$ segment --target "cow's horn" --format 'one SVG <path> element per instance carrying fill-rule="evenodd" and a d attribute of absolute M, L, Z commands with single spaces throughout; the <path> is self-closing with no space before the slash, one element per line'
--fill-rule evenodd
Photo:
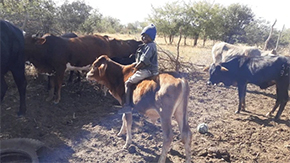
<path fill-rule="evenodd" d="M 221 67 L 221 71 L 228 71 L 228 69 L 222 66 Z"/>

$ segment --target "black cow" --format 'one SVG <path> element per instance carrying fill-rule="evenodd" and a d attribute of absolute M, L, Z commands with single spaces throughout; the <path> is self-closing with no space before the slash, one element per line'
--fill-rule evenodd
<path fill-rule="evenodd" d="M 135 59 L 135 55 L 132 55 L 128 57 L 115 57 L 111 58 L 112 60 L 118 63 L 125 65 L 129 65 L 135 62 L 136 58 Z"/>
<path fill-rule="evenodd" d="M 212 64 L 209 71 L 210 75 L 209 83 L 215 84 L 216 83 L 223 82 L 227 86 L 231 85 L 235 82 L 238 86 L 239 102 L 238 110 L 235 112 L 238 113 L 242 110 L 245 110 L 245 99 L 247 83 L 252 83 L 258 86 L 262 89 L 265 89 L 270 86 L 276 84 L 276 93 L 277 95 L 276 102 L 273 108 L 267 115 L 271 115 L 275 111 L 278 106 L 280 106 L 279 110 L 275 116 L 275 120 L 278 120 L 280 116 L 284 109 L 289 97 L 288 93 L 289 81 L 289 70 L 290 64 L 286 57 L 280 56 L 264 56 L 252 57 L 238 56 L 234 56 L 226 59 L 226 61 L 219 64 Z"/>
<path fill-rule="evenodd" d="M 25 57 L 23 52 L 24 50 L 24 39 L 23 32 L 19 29 L 10 23 L 6 21 L 2 20 L 0 20 L 0 35 L 1 45 L 0 50 L 1 48 L 1 101 L 2 101 L 8 88 L 7 84 L 4 78 L 5 74 L 10 70 L 12 74 L 15 82 L 17 86 L 20 98 L 20 106 L 19 110 L 18 115 L 22 115 L 25 114 L 26 110 L 26 101 L 25 97 L 26 93 L 26 86 L 27 84 L 25 76 Z"/>

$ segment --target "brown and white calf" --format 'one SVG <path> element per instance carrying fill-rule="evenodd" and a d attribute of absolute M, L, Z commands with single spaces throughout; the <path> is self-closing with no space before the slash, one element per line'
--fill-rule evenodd
<path fill-rule="evenodd" d="M 132 93 L 133 109 L 143 114 L 152 120 L 154 124 L 159 117 L 161 120 L 161 124 L 163 135 L 163 143 L 162 152 L 158 162 L 165 162 L 167 153 L 170 148 L 170 145 L 173 139 L 172 123 L 171 123 L 173 115 L 177 122 L 181 133 L 181 139 L 185 146 L 186 162 L 191 162 L 191 144 L 192 134 L 188 122 L 188 110 L 189 86 L 186 80 L 182 78 L 176 73 L 162 73 L 158 75 L 144 80 L 137 84 Z M 94 62 L 91 69 L 87 74 L 87 79 L 89 80 L 96 81 L 101 84 L 106 86 L 110 91 L 110 92 L 119 102 L 123 106 L 125 97 L 124 82 L 133 74 L 134 64 L 125 66 L 112 61 L 109 57 L 102 55 Z M 132 123 L 132 113 L 127 113 L 122 116 L 123 123 L 118 136 L 127 133 L 126 142 L 124 148 L 128 147 L 132 140 L 132 135 L 131 131 Z"/>

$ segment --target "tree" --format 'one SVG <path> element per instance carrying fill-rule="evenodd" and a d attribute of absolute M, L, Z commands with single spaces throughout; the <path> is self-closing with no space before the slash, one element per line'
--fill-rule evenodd
<path fill-rule="evenodd" d="M 97 32 L 100 27 L 101 29 L 102 14 L 100 14 L 98 10 L 94 10 L 92 14 L 90 14 L 90 15 L 84 22 L 84 23 L 79 26 L 79 29 L 82 33 L 87 34 L 93 34 L 96 30 Z"/>
<path fill-rule="evenodd" d="M 182 21 L 182 15 L 184 15 L 184 8 L 180 5 L 178 1 L 171 3 L 166 3 L 164 7 L 156 8 L 155 9 L 152 5 L 153 14 L 151 15 L 149 15 L 149 20 L 155 24 L 158 28 L 158 30 L 159 34 L 163 35 L 165 39 L 165 40 L 167 43 L 166 38 L 168 35 L 169 39 L 169 44 L 172 44 L 174 39 L 174 37 L 178 32 L 181 25 L 182 27 L 183 22 Z"/>
<path fill-rule="evenodd" d="M 266 36 L 267 38 L 268 32 L 269 22 L 260 18 L 257 19 L 253 19 L 255 20 L 250 23 L 250 24 L 245 27 L 245 34 L 244 38 L 245 38 L 243 43 L 247 43 L 249 45 L 254 45 L 258 46 L 262 44 L 260 43 L 264 43 Z"/>
<path fill-rule="evenodd" d="M 92 10 L 92 7 L 88 5 L 87 5 L 83 2 L 77 1 L 70 3 L 69 4 L 67 0 L 65 3 L 60 6 L 58 13 L 58 19 L 61 29 L 66 32 L 71 32 L 76 31 L 78 30 L 80 25 L 83 24 L 90 15 L 90 11 Z"/>
<path fill-rule="evenodd" d="M 217 39 L 220 37 L 220 33 L 217 31 L 220 31 L 222 22 L 221 23 L 222 17 L 221 12 L 223 8 L 218 4 L 213 4 L 206 1 L 198 1 L 200 2 L 195 2 L 191 5 L 192 7 L 190 8 L 191 12 L 189 12 L 192 18 L 193 16 L 194 18 L 194 25 L 192 30 L 195 37 L 194 37 L 196 41 L 195 46 L 198 38 L 200 35 L 203 39 L 203 46 L 205 45 L 205 41 L 209 38 L 213 39 Z"/>
<path fill-rule="evenodd" d="M 103 32 L 114 33 L 120 33 L 122 31 L 123 27 L 120 23 L 120 20 L 109 16 L 105 17 L 104 16 L 102 20 L 101 21 L 100 28 L 96 31 L 103 33 Z"/>
<path fill-rule="evenodd" d="M 243 42 L 245 38 L 243 37 L 245 34 L 245 27 L 253 21 L 254 15 L 251 9 L 245 5 L 235 4 L 233 4 L 229 6 L 228 7 L 224 12 L 224 20 L 223 18 L 224 28 L 223 28 L 225 31 L 223 41 L 231 43 L 238 42 Z"/>
<path fill-rule="evenodd" d="M 34 33 L 40 31 L 43 33 L 51 31 L 53 22 L 54 22 L 55 5 L 53 1 L 51 0 L 22 0 L 24 1 L 16 0 L 18 1 L 12 0 L 5 0 L 5 3 L 0 3 L 0 11 L 1 19 L 5 19 L 10 21 L 17 26 L 20 27 L 28 33 Z"/>

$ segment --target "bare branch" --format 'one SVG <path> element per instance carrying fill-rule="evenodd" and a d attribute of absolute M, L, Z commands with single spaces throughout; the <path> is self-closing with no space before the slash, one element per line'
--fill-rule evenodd
<path fill-rule="evenodd" d="M 266 41 L 265 42 L 264 50 L 267 50 L 268 48 L 268 43 L 271 38 L 273 30 L 274 27 L 277 21 L 277 20 L 276 18 L 272 26 L 271 25 L 271 29 L 268 37 Z"/>

